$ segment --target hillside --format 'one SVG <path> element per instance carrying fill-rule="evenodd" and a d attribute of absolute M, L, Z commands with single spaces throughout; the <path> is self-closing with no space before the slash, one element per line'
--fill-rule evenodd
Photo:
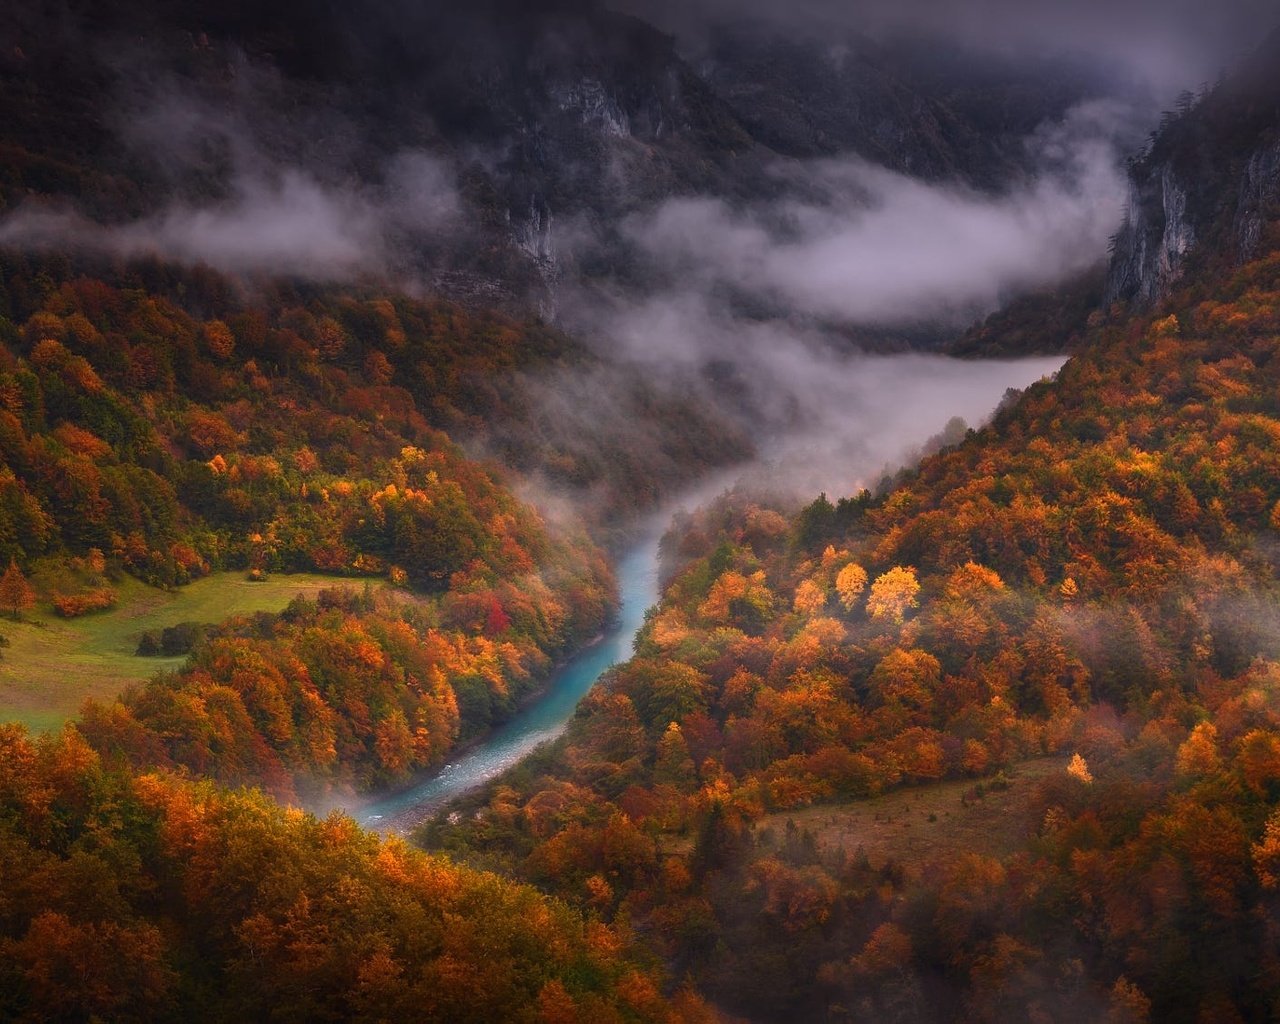
<path fill-rule="evenodd" d="M 1280 751 L 1274 618 L 1280 412 L 1275 404 L 1280 266 L 1267 225 L 1253 261 L 1207 260 L 1172 289 L 1157 310 L 1061 324 L 1081 334 L 1062 373 L 1007 402 L 991 425 L 903 473 L 879 494 L 815 501 L 797 514 L 733 494 L 688 520 L 669 545 L 680 567 L 637 644 L 637 656 L 589 696 L 564 741 L 469 805 L 479 812 L 426 826 L 418 840 L 512 871 L 550 891 L 632 922 L 725 1010 L 765 1020 L 878 1016 L 910 1020 L 1260 1020 L 1279 1004 L 1272 937 Z M 757 826 L 798 814 L 812 827 L 851 802 L 900 787 L 971 778 L 1049 753 L 1072 765 L 1041 783 L 1025 814 L 1039 825 L 1010 852 L 977 847 L 924 877 L 854 856 L 847 842 Z M 1194 124 L 1224 101 L 1215 93 L 1183 117 Z"/>
<path fill-rule="evenodd" d="M 1157 1020 L 1190 1020 L 1227 997 L 1247 1019 L 1278 997 L 1267 972 L 1241 972 L 1239 964 L 1268 963 L 1273 799 L 1280 780 L 1280 722 L 1275 716 L 1273 508 L 1276 504 L 1273 304 L 1280 295 L 1280 264 L 1272 257 L 1216 285 L 1217 302 L 1171 306 L 1159 316 L 1100 329 L 1054 383 L 1036 386 L 981 433 L 929 460 L 881 498 L 813 504 L 795 521 L 742 500 L 707 516 L 693 563 L 677 577 L 629 663 L 585 701 L 567 739 L 543 760 L 493 790 L 477 822 L 429 826 L 420 840 L 506 868 L 552 891 L 629 918 L 726 1009 L 760 1019 L 837 1015 L 850 998 L 872 1013 L 910 998 L 913 1019 L 1001 1019 L 1032 1007 L 1052 1020 L 1078 1020 L 1079 1005 L 1138 999 Z M 848 860 L 845 844 L 781 850 L 749 829 L 760 816 L 988 771 L 1048 752 L 1082 755 L 1089 782 L 1063 774 L 1035 800 L 1041 828 L 1013 857 L 971 855 L 922 883 Z"/>
<path fill-rule="evenodd" d="M 503 470 L 468 459 L 432 422 L 458 424 L 501 401 L 490 388 L 504 370 L 552 358 L 568 344 L 546 328 L 432 303 L 352 294 L 283 292 L 245 304 L 223 278 L 155 268 L 98 271 L 118 283 L 77 273 L 71 266 L 8 259 L 3 294 L 5 348 L 0 376 L 4 500 L 0 506 L 0 556 L 27 571 L 62 617 L 72 617 L 114 605 L 128 575 L 154 586 L 175 587 L 220 570 L 245 573 L 308 572 L 385 581 L 423 598 L 403 605 L 449 652 L 392 682 L 395 697 L 367 705 L 352 726 L 362 744 L 391 729 L 398 739 L 380 761 L 391 780 L 443 759 L 457 736 L 455 699 L 461 700 L 464 735 L 498 720 L 545 679 L 552 663 L 598 631 L 613 607 L 612 578 L 600 551 L 577 525 L 549 527 L 536 510 L 515 498 Z M 232 717 L 284 715 L 303 734 L 333 712 L 301 691 L 272 695 L 270 711 L 251 671 L 228 668 L 218 701 L 249 702 Z M 414 747 L 409 729 L 425 730 L 442 700 L 456 723 Z M 485 678 L 495 699 L 457 697 Z M 75 707 L 94 687 L 87 677 L 80 695 L 62 693 L 60 704 Z M 28 649 L 12 647 L 11 662 Z"/>
<path fill-rule="evenodd" d="M 662 998 L 653 971 L 632 950 L 625 932 L 591 922 L 529 889 L 370 837 L 341 816 L 320 820 L 282 809 L 254 792 L 228 793 L 155 773 L 133 776 L 107 771 L 74 730 L 36 742 L 7 725 L 0 729 L 0 845 L 6 892 L 0 911 L 0 1014 L 14 1020 L 227 1021 L 264 1018 L 287 1012 L 301 1019 L 379 1020 L 391 1013 L 461 1021 L 577 1019 L 604 1021 L 703 1021 L 711 1019 L 692 995 Z"/>
<path fill-rule="evenodd" d="M 1070 759 L 1059 756 L 1024 761 L 979 780 L 961 779 L 890 791 L 877 797 L 860 799 L 838 804 L 825 803 L 767 814 L 753 825 L 757 844 L 771 833 L 796 834 L 816 849 L 839 850 L 850 856 L 864 857 L 875 869 L 891 866 L 908 878 L 919 879 L 974 854 L 1002 861 L 1019 851 L 1041 826 L 1040 784 L 1063 774 Z"/>
<path fill-rule="evenodd" d="M 916 36 L 767 30 L 747 17 L 680 40 L 596 0 L 144 2 L 41 0 L 0 9 L 0 613 L 0 1019 L 33 1020 L 841 1021 L 1232 1024 L 1280 1016 L 1280 536 L 1280 35 L 1218 86 L 1182 100 L 1130 165 L 1130 204 L 1105 270 L 1100 249 L 1118 199 L 1117 147 L 1135 110 L 1097 101 L 1114 85 L 1090 63 L 1023 52 L 1002 36 L 990 50 L 947 49 L 923 23 Z M 679 495 L 658 559 L 662 599 L 557 740 L 396 840 L 304 811 L 412 789 L 493 736 L 602 633 L 628 644 L 611 557 Z M 1070 352 L 1070 360 L 969 428 L 958 417 L 900 467 L 900 452 L 953 400 L 1001 393 L 1009 356 Z M 824 481 L 883 477 L 873 492 L 788 495 L 789 460 L 803 448 Z M 953 356 L 863 357 L 857 347 L 930 348 L 946 333 Z"/>

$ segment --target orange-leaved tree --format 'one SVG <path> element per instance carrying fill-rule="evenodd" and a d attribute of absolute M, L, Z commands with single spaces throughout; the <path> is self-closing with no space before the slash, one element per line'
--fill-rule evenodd
<path fill-rule="evenodd" d="M 18 620 L 22 612 L 35 606 L 35 592 L 14 559 L 10 565 L 0 578 L 0 606 L 11 611 L 14 619 Z"/>

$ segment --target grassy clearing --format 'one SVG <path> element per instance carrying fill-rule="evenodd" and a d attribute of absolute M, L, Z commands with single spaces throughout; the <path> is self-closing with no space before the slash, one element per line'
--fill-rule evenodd
<path fill-rule="evenodd" d="M 1064 772 L 1069 758 L 1056 756 L 1024 762 L 1008 773 L 1011 785 L 1004 789 L 993 789 L 989 779 L 983 783 L 983 797 L 973 800 L 975 780 L 964 780 L 898 790 L 880 797 L 839 805 L 819 806 L 767 816 L 758 823 L 757 829 L 770 827 L 781 833 L 789 820 L 812 833 L 822 846 L 843 848 L 853 854 L 861 846 L 872 864 L 878 867 L 893 859 L 911 873 L 921 873 L 932 864 L 950 862 L 963 853 L 972 852 L 1003 859 L 1022 846 L 1026 836 L 1040 824 L 1028 809 L 1037 782 L 1053 774 Z"/>
<path fill-rule="evenodd" d="M 205 577 L 175 592 L 160 591 L 129 578 L 114 587 L 120 598 L 115 609 L 70 620 L 58 618 L 46 606 L 26 615 L 22 622 L 0 620 L 0 631 L 12 644 L 0 653 L 0 721 L 20 721 L 34 731 L 54 730 L 77 713 L 86 697 L 110 699 L 131 683 L 142 681 L 160 671 L 179 667 L 186 658 L 137 657 L 134 653 L 141 634 L 187 621 L 214 624 L 236 615 L 280 611 L 297 595 L 315 596 L 322 589 L 335 586 L 363 587 L 363 581 L 312 574 L 275 575 L 261 582 L 248 582 L 243 572 L 227 572 Z"/>

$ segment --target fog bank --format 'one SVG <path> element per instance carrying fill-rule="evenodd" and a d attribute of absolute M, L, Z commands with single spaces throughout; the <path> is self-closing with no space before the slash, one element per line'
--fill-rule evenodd
<path fill-rule="evenodd" d="M 646 261 L 651 275 L 676 292 L 732 298 L 735 294 L 810 318 L 859 325 L 886 326 L 943 322 L 961 328 L 1017 294 L 1056 283 L 1099 262 L 1121 218 L 1127 188 L 1121 140 L 1132 137 L 1137 116 L 1130 106 L 1110 101 L 1085 104 L 1026 140 L 1038 170 L 1031 179 L 996 197 L 957 185 L 923 182 L 850 157 L 779 166 L 777 173 L 789 181 L 786 199 L 742 207 L 714 197 L 677 198 L 628 220 L 624 232 Z"/>
<path fill-rule="evenodd" d="M 763 0 L 617 0 L 619 6 L 693 39 L 712 24 L 734 24 L 753 18 L 782 33 L 822 38 L 834 33 L 854 32 L 876 36 L 907 35 L 1033 61 L 1043 56 L 1077 55 L 1121 73 L 1152 90 L 1166 102 L 1178 92 L 1215 79 L 1222 70 L 1280 24 L 1280 12 L 1270 0 L 1082 0 L 1066 3 L 1056 0 L 798 0 L 782 5 Z"/>

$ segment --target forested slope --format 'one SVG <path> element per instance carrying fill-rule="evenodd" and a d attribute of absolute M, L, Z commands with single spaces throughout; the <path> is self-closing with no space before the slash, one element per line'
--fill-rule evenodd
<path fill-rule="evenodd" d="M 689 520 L 670 541 L 678 570 L 637 645 L 637 656 L 589 696 L 564 742 L 493 789 L 475 819 L 426 827 L 420 841 L 474 856 L 635 925 L 726 1009 L 764 1019 L 1010 1020 L 1264 1020 L 1280 1003 L 1274 947 L 1280 746 L 1275 571 L 1280 475 L 1276 461 L 1280 264 L 1269 227 L 1262 257 L 1238 268 L 1211 258 L 1155 311 L 1094 316 L 1063 372 L 1007 403 L 990 426 L 888 483 L 880 495 L 817 501 L 790 517 L 736 494 Z M 1030 803 L 1035 824 L 1013 857 L 973 854 L 912 874 L 816 844 L 811 837 L 758 830 L 762 816 L 946 778 L 982 779 L 1044 753 L 1071 755 L 1070 768 L 1041 785 Z"/>
<path fill-rule="evenodd" d="M 725 414 L 707 387 L 739 383 L 713 359 L 682 388 L 608 361 L 517 308 L 546 299 L 559 271 L 552 220 L 567 209 L 610 255 L 583 275 L 627 277 L 610 225 L 647 203 L 705 192 L 730 201 L 778 195 L 769 155 L 851 152 L 996 189 L 1020 171 L 1010 138 L 1078 97 L 1070 82 L 1011 107 L 992 138 L 964 109 L 986 106 L 954 81 L 898 81 L 883 53 L 848 73 L 892 100 L 896 120 L 873 138 L 863 110 L 832 108 L 839 141 L 790 116 L 841 74 L 797 81 L 805 50 L 738 50 L 704 79 L 660 32 L 583 0 L 528 6 L 493 0 L 454 15 L 437 6 L 184 3 L 165 8 L 50 2 L 0 13 L 0 393 L 0 558 L 68 616 L 108 606 L 124 574 L 170 588 L 217 569 L 345 575 L 355 586 L 204 630 L 185 667 L 85 709 L 78 725 L 40 739 L 0 726 L 0 1016 L 28 1019 L 712 1020 L 722 1011 L 761 1020 L 1232 1022 L 1280 1015 L 1280 622 L 1275 614 L 1280 504 L 1280 275 L 1275 80 L 1254 69 L 1172 116 L 1134 168 L 1134 198 L 1101 310 L 1096 279 L 1013 306 L 972 331 L 957 352 L 1074 351 L 1060 375 L 1007 399 L 992 422 L 869 492 L 795 507 L 739 491 L 679 520 L 665 547 L 670 577 L 634 651 L 583 703 L 565 739 L 417 833 L 430 854 L 279 805 L 403 783 L 503 720 L 609 618 L 616 598 L 601 541 L 687 479 L 750 454 L 751 411 Z M 961 779 L 974 800 L 1014 778 L 1027 827 L 962 856 L 882 863 L 784 824 L 788 814 Z M 208 247 L 209 224 L 252 219 L 258 191 L 368 230 L 366 249 Z M 789 88 L 764 97 L 741 88 L 756 62 L 788 68 Z M 527 497 L 561 489 L 584 501 L 581 516 L 543 516 Z M 404 156 L 415 188 L 443 186 L 451 211 L 404 203 Z M 1016 770 L 1029 759 L 1063 764 L 1032 786 Z"/>
<path fill-rule="evenodd" d="M 372 837 L 341 815 L 320 820 L 282 809 L 255 791 L 230 792 L 156 773 L 133 775 L 108 770 L 74 730 L 34 742 L 13 726 L 0 727 L 0 864 L 5 884 L 0 909 L 0 1012 L 6 1019 L 160 1021 L 447 1019 L 461 1021 L 709 1021 L 695 996 L 662 997 L 654 970 L 636 957 L 627 931 L 591 922 L 528 888 Z"/>

